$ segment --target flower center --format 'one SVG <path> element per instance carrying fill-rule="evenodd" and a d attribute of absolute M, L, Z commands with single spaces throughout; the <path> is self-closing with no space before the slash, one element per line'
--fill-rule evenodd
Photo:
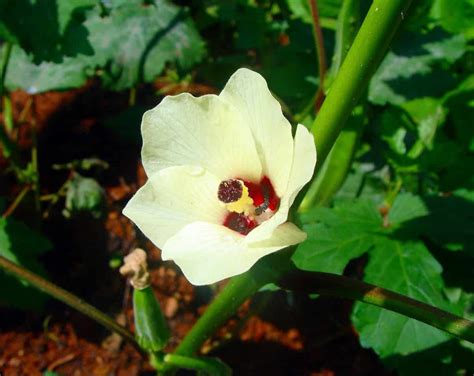
<path fill-rule="evenodd" d="M 269 219 L 277 211 L 280 199 L 276 194 L 269 178 L 264 176 L 259 183 L 255 183 L 238 179 L 231 179 L 223 181 L 219 185 L 217 194 L 218 198 L 226 207 L 229 212 L 225 219 L 223 225 L 241 234 L 246 235 L 253 229 L 263 222 Z"/>

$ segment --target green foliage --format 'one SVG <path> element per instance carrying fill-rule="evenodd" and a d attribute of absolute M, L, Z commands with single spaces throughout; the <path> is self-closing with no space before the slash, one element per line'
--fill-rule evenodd
<path fill-rule="evenodd" d="M 88 212 L 95 218 L 100 218 L 103 214 L 106 206 L 105 193 L 103 189 L 95 179 L 84 177 L 77 173 L 74 173 L 74 176 L 68 184 L 66 196 L 65 207 L 63 211 L 64 216 L 68 218 L 81 212 Z"/>
<path fill-rule="evenodd" d="M 63 56 L 75 56 L 79 54 L 89 54 L 93 52 L 87 41 L 87 30 L 82 24 L 82 11 L 93 6 L 98 1 L 94 0 L 67 0 L 45 1 L 23 0 L 0 0 L 0 38 L 19 45 L 24 50 L 32 54 L 34 63 L 39 63 L 43 61 L 53 61 L 59 63 L 63 62 Z"/>
<path fill-rule="evenodd" d="M 287 0 L 287 4 L 295 16 L 310 24 L 312 23 L 312 18 L 310 8 L 307 0 Z M 319 12 L 321 17 L 328 17 L 335 18 L 339 15 L 339 10 L 342 4 L 342 0 L 323 0 L 317 2 Z"/>
<path fill-rule="evenodd" d="M 140 82 L 149 82 L 162 72 L 166 62 L 173 61 L 177 63 L 180 68 L 187 69 L 202 59 L 204 51 L 204 43 L 183 10 L 171 5 L 163 0 L 157 0 L 146 6 L 135 0 L 121 4 L 112 8 L 107 16 L 103 18 L 98 7 L 88 14 L 85 25 L 90 34 L 90 42 L 95 52 L 96 65 L 106 68 L 102 77 L 105 84 L 113 89 L 118 90 L 131 87 Z"/>
<path fill-rule="evenodd" d="M 79 87 L 98 72 L 105 86 L 115 90 L 120 90 L 132 87 L 141 82 L 151 82 L 161 73 L 168 62 L 176 63 L 180 69 L 188 69 L 201 60 L 204 54 L 204 44 L 193 24 L 183 9 L 173 5 L 164 0 L 157 0 L 146 6 L 139 0 L 127 2 L 114 2 L 105 15 L 98 1 L 88 0 L 79 0 L 72 2 L 64 0 L 57 4 L 58 11 L 49 8 L 55 8 L 54 2 L 41 2 L 36 4 L 43 4 L 48 17 L 55 17 L 56 21 L 47 25 L 54 30 L 55 38 L 41 31 L 34 33 L 29 29 L 14 26 L 13 30 L 19 29 L 19 37 L 12 37 L 12 33 L 8 33 L 8 40 L 19 44 L 13 51 L 8 72 L 6 84 L 9 89 L 22 88 L 31 93 Z M 37 19 L 32 9 L 21 9 L 17 12 L 32 15 L 32 22 Z M 21 2 L 26 8 L 29 3 L 25 0 Z M 43 27 L 43 23 L 34 22 L 36 26 Z M 10 19 L 9 12 L 2 13 Z M 27 38 L 39 38 L 31 41 Z M 63 35 L 58 31 L 64 29 Z"/>
<path fill-rule="evenodd" d="M 448 311 L 453 311 L 453 308 L 443 296 L 443 282 L 441 278 L 441 267 L 425 247 L 422 242 L 393 240 L 388 238 L 379 238 L 374 244 L 369 256 L 369 262 L 365 269 L 364 280 L 375 285 L 389 289 Z M 361 344 L 366 347 L 372 347 L 382 358 L 396 354 L 406 355 L 432 347 L 448 340 L 449 336 L 445 333 L 417 321 L 396 313 L 388 311 L 362 303 L 356 303 L 352 317 L 355 326 L 359 333 Z"/>
<path fill-rule="evenodd" d="M 61 63 L 49 62 L 44 61 L 36 65 L 25 51 L 18 46 L 13 46 L 10 65 L 6 79 L 6 86 L 11 90 L 19 88 L 23 89 L 30 94 L 35 94 L 51 90 L 63 90 L 71 88 L 79 87 L 85 83 L 88 77 L 92 76 L 94 72 L 92 68 L 88 66 L 86 62 L 87 58 L 81 57 L 65 57 Z"/>
<path fill-rule="evenodd" d="M 45 276 L 45 270 L 38 261 L 38 257 L 51 248 L 51 243 L 39 233 L 31 229 L 21 222 L 8 218 L 0 218 L 0 255 L 15 263 L 25 267 L 41 275 Z M 35 289 L 28 286 L 26 282 L 20 281 L 0 271 L 0 296 L 2 301 L 19 308 L 26 309 L 37 309 L 42 307 L 45 301 L 46 297 Z"/>
<path fill-rule="evenodd" d="M 449 35 L 438 29 L 436 29 L 424 34 L 407 32 L 400 34 L 392 49 L 387 55 L 371 81 L 369 88 L 369 99 L 373 104 L 383 105 L 388 103 L 399 105 L 408 100 L 419 97 L 432 96 L 439 97 L 454 86 L 456 81 L 452 74 L 445 68 L 460 58 L 466 52 L 466 45 L 465 38 L 461 35 Z"/>
<path fill-rule="evenodd" d="M 422 239 L 427 240 L 427 244 L 435 244 L 447 251 L 462 251 L 468 265 L 472 265 L 474 244 L 473 230 L 474 226 L 474 195 L 472 191 L 463 190 L 446 197 L 435 195 L 423 197 L 407 194 L 399 194 L 387 215 L 383 217 L 370 199 L 338 200 L 333 208 L 316 208 L 300 216 L 309 238 L 297 248 L 293 256 L 294 265 L 304 270 L 329 272 L 341 274 L 350 261 L 364 254 L 369 256 L 364 272 L 365 281 L 405 295 L 451 312 L 461 314 L 467 303 L 457 299 L 447 299 L 446 294 L 446 285 L 443 279 L 441 265 L 427 247 Z M 384 359 L 422 353 L 447 343 L 450 337 L 444 333 L 427 325 L 401 315 L 362 303 L 357 303 L 354 307 L 352 318 L 363 346 L 372 348 Z M 459 295 L 463 284 L 454 280 Z M 468 280 L 469 269 L 463 273 Z M 413 363 L 419 357 L 413 355 Z M 404 364 L 409 361 L 404 358 Z"/>
<path fill-rule="evenodd" d="M 243 66 L 252 66 L 266 77 L 272 91 L 287 105 L 298 112 L 309 106 L 317 89 L 317 67 L 314 63 L 316 58 L 311 24 L 305 21 L 298 9 L 306 9 L 307 1 L 288 2 L 287 7 L 283 1 L 277 6 L 272 6 L 271 1 L 258 4 L 249 0 L 237 0 L 228 2 L 205 1 L 203 20 L 201 31 L 204 35 L 211 32 L 214 38 L 209 38 L 209 58 L 199 70 L 199 74 L 221 87 L 236 69 Z M 323 1 L 321 6 L 334 3 L 332 15 L 337 16 L 337 1 Z M 327 40 L 329 49 L 333 39 L 329 37 Z"/>
<path fill-rule="evenodd" d="M 463 33 L 467 38 L 472 39 L 474 38 L 474 0 L 461 0 L 457 1 L 443 0 L 435 0 L 431 12 L 433 17 L 439 20 L 442 27 L 446 30 L 452 33 Z"/>
<path fill-rule="evenodd" d="M 366 252 L 372 247 L 374 240 L 373 230 L 382 227 L 382 221 L 372 202 L 365 200 L 361 200 L 352 204 L 342 204 L 332 210 L 325 208 L 316 209 L 303 216 L 302 221 L 306 224 L 302 227 L 308 234 L 308 238 L 305 242 L 298 246 L 292 258 L 296 266 L 303 270 L 329 272 L 341 274 L 345 267 L 351 259 L 357 258 Z"/>

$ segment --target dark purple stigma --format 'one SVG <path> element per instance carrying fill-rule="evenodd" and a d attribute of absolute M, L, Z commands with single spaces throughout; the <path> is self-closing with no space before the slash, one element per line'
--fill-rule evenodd
<path fill-rule="evenodd" d="M 242 196 L 243 188 L 242 184 L 239 180 L 233 179 L 229 179 L 221 182 L 218 188 L 218 198 L 221 202 L 228 203 L 235 202 L 239 200 Z"/>

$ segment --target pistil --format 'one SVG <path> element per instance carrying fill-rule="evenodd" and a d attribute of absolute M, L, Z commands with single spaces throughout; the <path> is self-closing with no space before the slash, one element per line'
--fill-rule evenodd
<path fill-rule="evenodd" d="M 229 212 L 224 221 L 223 225 L 243 235 L 247 235 L 250 231 L 273 216 L 274 213 L 278 208 L 280 200 L 275 191 L 269 178 L 264 176 L 259 183 L 255 183 L 238 179 L 229 179 L 221 182 L 219 186 L 217 194 L 218 198 L 226 207 Z"/>

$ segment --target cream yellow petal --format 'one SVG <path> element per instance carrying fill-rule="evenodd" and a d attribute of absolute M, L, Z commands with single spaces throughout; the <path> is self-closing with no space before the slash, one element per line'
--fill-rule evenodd
<path fill-rule="evenodd" d="M 195 165 L 203 167 L 222 180 L 237 177 L 248 180 L 258 180 L 261 176 L 261 166 L 252 135 L 247 124 L 242 122 L 242 118 L 238 110 L 229 105 L 216 95 L 207 95 L 197 98 L 187 93 L 165 97 L 158 106 L 144 114 L 142 122 L 142 132 L 143 138 L 142 159 L 147 175 L 151 176 L 162 169 L 172 166 L 185 165 Z"/>
<path fill-rule="evenodd" d="M 288 187 L 284 199 L 291 206 L 300 190 L 310 181 L 314 173 L 317 159 L 317 153 L 313 135 L 309 131 L 304 125 L 298 124 L 294 142 L 294 149 L 293 160 Z"/>
<path fill-rule="evenodd" d="M 288 246 L 297 244 L 302 242 L 307 239 L 307 234 L 303 231 L 299 229 L 296 225 L 290 222 L 286 222 L 278 226 L 273 232 L 271 237 L 265 240 L 260 241 L 249 244 L 249 249 L 265 249 L 272 250 L 272 252 L 279 250 Z"/>
<path fill-rule="evenodd" d="M 269 238 L 277 227 L 287 221 L 289 210 L 299 192 L 309 181 L 313 175 L 316 162 L 316 150 L 313 136 L 303 125 L 299 124 L 296 133 L 294 143 L 294 155 L 289 182 L 286 194 L 281 199 L 278 211 L 268 221 L 264 222 L 249 233 L 246 238 L 246 243 L 254 243 Z"/>
<path fill-rule="evenodd" d="M 220 180 L 205 170 L 191 166 L 180 166 L 165 169 L 153 174 L 147 182 L 130 200 L 123 211 L 156 246 L 162 248 L 166 241 L 188 224 L 197 221 L 205 221 L 213 223 L 222 223 L 227 212 L 217 199 L 217 191 Z"/>
<path fill-rule="evenodd" d="M 243 240 L 243 236 L 223 226 L 202 222 L 196 222 L 186 226 L 178 233 L 166 242 L 162 251 L 163 260 L 173 260 L 181 269 L 186 278 L 194 285 L 206 285 L 246 272 L 262 257 L 285 247 L 303 241 L 306 235 L 291 224 L 282 225 L 274 232 L 275 236 L 268 240 L 249 248 Z"/>
<path fill-rule="evenodd" d="M 263 173 L 271 179 L 274 189 L 280 197 L 285 194 L 288 182 L 293 156 L 293 141 L 291 133 L 291 125 L 284 116 L 279 102 L 273 97 L 264 78 L 259 74 L 243 67 L 234 73 L 219 96 L 225 100 L 241 113 L 244 120 L 249 126 L 254 138 L 257 151 L 260 157 Z"/>

